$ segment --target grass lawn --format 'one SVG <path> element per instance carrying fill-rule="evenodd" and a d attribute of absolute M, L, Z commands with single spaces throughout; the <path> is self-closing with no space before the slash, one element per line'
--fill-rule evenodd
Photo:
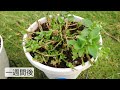
<path fill-rule="evenodd" d="M 32 24 L 35 21 L 42 17 L 43 17 L 48 13 L 52 14 L 63 13 L 60 11 L 37 11 L 0 11 L 0 35 L 2 35 L 4 39 L 4 46 L 6 50 L 9 60 L 11 68 L 12 67 L 33 67 L 26 58 L 22 48 L 22 39 L 23 37 L 21 33 L 22 29 L 27 29 L 31 23 Z M 101 32 L 103 39 L 103 46 L 105 46 L 110 48 L 110 52 L 108 58 L 99 58 L 96 64 L 89 68 L 89 69 L 82 72 L 77 79 L 85 79 L 86 77 L 86 73 L 88 74 L 88 78 L 91 79 L 120 79 L 120 42 L 119 42 L 102 32 Z M 120 12 L 116 11 L 68 11 L 72 14 L 74 14 L 80 16 L 84 18 L 87 18 L 93 21 L 97 21 L 101 22 L 104 29 L 108 33 L 116 38 L 120 41 Z M 36 68 L 34 66 L 35 70 L 35 77 L 28 79 L 47 79 L 43 73 Z M 14 79 L 18 79 L 18 78 L 11 78 Z M 23 79 L 24 78 L 20 78 L 19 79 Z"/>

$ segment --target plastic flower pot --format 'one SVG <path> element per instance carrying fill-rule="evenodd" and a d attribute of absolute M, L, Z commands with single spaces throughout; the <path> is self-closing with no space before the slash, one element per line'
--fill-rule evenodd
<path fill-rule="evenodd" d="M 56 68 L 48 66 L 45 65 L 38 62 L 34 60 L 33 59 L 29 52 L 26 51 L 25 44 L 24 40 L 28 37 L 26 33 L 23 38 L 23 46 L 24 52 L 27 58 L 31 64 L 40 70 L 44 72 L 49 79 L 62 79 L 60 78 L 69 79 L 76 79 L 81 72 L 89 68 L 91 65 L 89 61 L 86 62 L 85 65 L 81 66 L 83 65 L 76 66 L 75 69 L 67 68 Z M 35 22 L 27 29 L 28 31 L 29 32 L 34 31 L 36 30 L 38 26 L 37 22 Z M 47 22 L 46 17 L 44 17 L 40 19 L 37 21 L 41 23 L 41 24 L 46 22 L 46 20 Z M 76 22 L 80 22 L 83 18 L 82 18 L 78 16 L 74 16 L 74 18 Z M 100 43 L 102 46 L 102 38 L 100 34 Z M 95 61 L 96 61 L 98 57 L 96 57 Z M 92 61 L 95 59 L 91 58 Z"/>
<path fill-rule="evenodd" d="M 6 79 L 5 74 L 5 68 L 8 67 L 9 67 L 9 63 L 7 55 L 3 44 L 3 39 L 0 35 L 1 44 L 0 49 L 0 79 Z"/>

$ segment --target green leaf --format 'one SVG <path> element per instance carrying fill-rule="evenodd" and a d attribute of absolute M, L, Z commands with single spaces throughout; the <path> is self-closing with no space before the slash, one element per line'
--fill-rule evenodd
<path fill-rule="evenodd" d="M 52 30 L 48 30 L 50 31 L 44 31 L 45 33 L 44 37 L 47 39 L 50 39 L 51 33 L 52 35 Z"/>
<path fill-rule="evenodd" d="M 94 57 L 95 58 L 97 56 L 98 48 L 96 45 L 89 45 L 88 48 L 88 53 Z"/>
<path fill-rule="evenodd" d="M 28 40 L 26 43 L 25 47 L 28 48 L 31 46 L 32 40 Z"/>
<path fill-rule="evenodd" d="M 82 21 L 84 26 L 85 25 L 86 27 L 90 27 L 93 23 L 92 24 L 91 20 L 87 19 L 83 19 Z"/>
<path fill-rule="evenodd" d="M 70 36 L 70 31 L 68 29 L 66 32 L 67 37 L 68 36 Z"/>
<path fill-rule="evenodd" d="M 100 39 L 100 37 L 101 36 L 97 35 L 98 36 L 93 39 L 92 40 L 92 41 L 94 44 L 98 44 Z"/>
<path fill-rule="evenodd" d="M 78 50 L 79 48 L 80 50 L 80 45 L 79 47 L 78 43 L 76 43 L 73 45 L 74 49 Z"/>
<path fill-rule="evenodd" d="M 80 40 L 85 41 L 86 39 L 86 37 L 81 36 L 83 35 L 79 35 L 76 37 Z"/>
<path fill-rule="evenodd" d="M 64 22 L 64 18 L 63 20 L 61 16 L 58 16 L 58 20 L 60 24 L 63 24 Z"/>
<path fill-rule="evenodd" d="M 69 45 L 73 45 L 77 42 L 74 40 L 68 40 L 67 43 Z"/>
<path fill-rule="evenodd" d="M 92 38 L 92 39 L 97 37 L 99 35 L 100 29 L 99 27 L 95 27 L 90 33 L 90 38 Z"/>
<path fill-rule="evenodd" d="M 79 57 L 82 57 L 85 52 L 85 49 L 83 48 L 81 48 L 78 53 Z"/>
<path fill-rule="evenodd" d="M 55 66 L 58 64 L 60 64 L 60 60 L 56 59 L 55 60 L 51 60 L 51 64 Z"/>
<path fill-rule="evenodd" d="M 92 44 L 92 39 L 87 40 L 89 41 L 90 45 Z"/>
<path fill-rule="evenodd" d="M 78 50 L 73 49 L 72 51 L 73 57 L 72 55 L 73 60 L 77 58 L 78 56 Z"/>
<path fill-rule="evenodd" d="M 38 40 L 42 39 L 45 34 L 44 35 L 44 31 L 40 31 L 42 32 L 36 32 L 37 35 L 39 35 L 34 38 L 37 40 Z"/>
<path fill-rule="evenodd" d="M 28 52 L 31 52 L 33 50 L 30 48 L 26 48 L 27 53 Z"/>
<path fill-rule="evenodd" d="M 60 59 L 65 59 L 66 58 L 64 54 L 61 54 L 60 57 Z"/>
<path fill-rule="evenodd" d="M 71 62 L 67 62 L 66 65 L 67 66 L 71 68 L 74 68 L 73 64 Z"/>
<path fill-rule="evenodd" d="M 60 36 L 56 36 L 52 37 L 52 40 L 57 42 L 58 40 L 58 43 L 61 39 Z"/>
<path fill-rule="evenodd" d="M 72 58 L 74 61 L 77 57 L 78 56 L 72 56 Z"/>
<path fill-rule="evenodd" d="M 72 15 L 66 17 L 69 19 L 67 20 L 71 22 L 74 21 L 74 16 Z"/>
<path fill-rule="evenodd" d="M 32 51 L 35 52 L 39 47 L 40 49 L 40 46 L 37 41 L 31 40 L 30 41 L 26 43 L 26 48 L 30 48 L 26 50 L 30 51 Z"/>
<path fill-rule="evenodd" d="M 81 34 L 81 36 L 85 37 L 89 35 L 89 31 L 86 27 L 84 30 L 82 30 L 80 34 Z"/>
<path fill-rule="evenodd" d="M 81 36 L 79 36 L 77 40 L 77 44 L 78 43 L 80 48 L 83 48 L 86 44 L 86 40 Z"/>
<path fill-rule="evenodd" d="M 38 36 L 37 36 L 33 39 L 40 40 L 44 37 L 40 35 Z"/>

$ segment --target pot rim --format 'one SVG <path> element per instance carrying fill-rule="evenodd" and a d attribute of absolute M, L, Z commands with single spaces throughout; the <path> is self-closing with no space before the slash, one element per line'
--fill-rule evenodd
<path fill-rule="evenodd" d="M 1 45 L 0 50 L 0 54 L 2 52 L 3 44 L 3 39 L 1 35 L 0 34 Z"/>

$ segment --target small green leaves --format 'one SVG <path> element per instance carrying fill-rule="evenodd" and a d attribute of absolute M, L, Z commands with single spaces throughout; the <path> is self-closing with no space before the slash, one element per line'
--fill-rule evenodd
<path fill-rule="evenodd" d="M 51 60 L 51 64 L 55 66 L 58 64 L 60 64 L 61 61 L 57 59 L 53 60 Z"/>
<path fill-rule="evenodd" d="M 65 23 L 63 18 L 60 16 L 58 16 L 58 20 L 60 24 L 64 24 Z"/>
<path fill-rule="evenodd" d="M 66 65 L 67 66 L 71 68 L 74 68 L 73 64 L 71 62 L 67 62 Z"/>
<path fill-rule="evenodd" d="M 72 57 L 74 61 L 77 57 L 78 59 L 78 50 L 72 49 L 72 52 L 73 56 Z"/>
<path fill-rule="evenodd" d="M 29 53 L 31 51 L 35 52 L 39 47 L 40 49 L 40 47 L 37 41 L 31 40 L 26 44 L 27 51 L 28 49 Z"/>
<path fill-rule="evenodd" d="M 72 50 L 73 57 L 72 55 L 73 60 L 79 57 L 81 57 L 86 53 L 90 54 L 91 55 L 95 58 L 97 55 L 99 47 L 99 43 L 98 43 L 100 38 L 99 34 L 100 30 L 98 26 L 97 28 L 97 26 L 94 22 L 94 25 L 92 25 L 92 22 L 88 21 L 90 20 L 86 20 L 84 21 L 88 24 L 90 24 L 89 27 L 89 28 L 85 28 L 83 31 L 81 31 L 80 35 L 77 36 L 77 40 L 70 40 L 68 41 L 68 45 L 72 45 L 74 50 Z M 91 29 L 88 29 L 91 28 L 92 26 L 93 29 L 93 26 L 94 26 L 94 29 L 91 30 Z"/>
<path fill-rule="evenodd" d="M 44 31 L 44 38 L 49 39 L 50 39 L 51 33 L 52 35 L 52 30 L 48 30 L 50 31 Z"/>
<path fill-rule="evenodd" d="M 37 36 L 34 38 L 37 40 L 41 40 L 43 38 L 44 34 L 44 32 L 42 31 L 40 32 L 36 32 Z"/>
<path fill-rule="evenodd" d="M 27 53 L 28 52 L 31 52 L 33 50 L 30 48 L 26 48 Z"/>
<path fill-rule="evenodd" d="M 65 59 L 66 58 L 64 54 L 61 54 L 60 57 L 60 59 Z"/>

